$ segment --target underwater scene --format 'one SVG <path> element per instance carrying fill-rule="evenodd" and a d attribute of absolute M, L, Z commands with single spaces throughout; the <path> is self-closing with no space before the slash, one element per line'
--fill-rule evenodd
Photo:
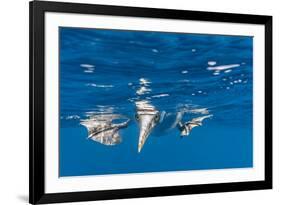
<path fill-rule="evenodd" d="M 253 36 L 234 36 L 207 34 L 174 33 L 162 32 L 60 27 L 59 32 L 59 102 L 60 107 L 59 134 L 59 177 L 74 176 L 178 171 L 241 168 L 253 167 Z"/>

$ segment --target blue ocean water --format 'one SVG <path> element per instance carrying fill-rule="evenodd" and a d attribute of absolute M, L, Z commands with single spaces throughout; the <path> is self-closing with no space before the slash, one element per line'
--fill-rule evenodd
<path fill-rule="evenodd" d="M 253 167 L 253 133 L 252 128 L 253 102 L 253 78 L 252 74 L 253 42 L 252 36 L 231 36 L 156 32 L 91 29 L 61 27 L 59 31 L 60 39 L 59 53 L 60 57 L 60 103 L 59 176 L 72 176 L 170 171 L 234 168 Z M 80 124 L 84 120 L 100 115 L 108 115 L 125 116 L 130 121 L 127 127 L 119 131 L 122 143 L 112 146 L 108 146 L 87 138 L 88 134 L 86 127 Z M 161 112 L 166 114 L 166 121 L 155 126 L 139 154 L 138 150 L 139 126 L 135 119 L 136 111 L 136 102 L 145 101 Z M 176 118 L 177 113 L 183 113 L 182 121 L 186 122 L 198 116 L 213 115 L 203 121 L 201 126 L 195 127 L 187 137 L 181 137 L 178 129 L 172 125 Z"/>

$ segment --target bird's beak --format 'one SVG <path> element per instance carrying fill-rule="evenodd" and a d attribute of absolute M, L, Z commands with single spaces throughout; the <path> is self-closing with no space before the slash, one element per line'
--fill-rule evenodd
<path fill-rule="evenodd" d="M 152 130 L 155 125 L 154 119 L 154 115 L 150 115 L 152 114 L 148 115 L 140 115 L 139 118 L 140 133 L 139 138 L 138 148 L 138 152 L 140 152 L 142 148 L 143 147 L 145 142 Z"/>

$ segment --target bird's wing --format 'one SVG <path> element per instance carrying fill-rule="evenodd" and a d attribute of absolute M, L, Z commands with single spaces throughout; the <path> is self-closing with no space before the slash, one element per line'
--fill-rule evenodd
<path fill-rule="evenodd" d="M 86 127 L 89 133 L 90 132 L 94 132 L 99 130 L 99 128 L 101 128 L 105 126 L 107 126 L 105 125 L 109 123 L 94 120 L 90 119 L 86 119 L 88 120 L 83 120 L 79 123 L 82 125 Z"/>
<path fill-rule="evenodd" d="M 203 125 L 200 123 L 201 124 L 197 123 L 188 123 L 188 126 L 189 130 L 193 129 L 195 127 Z"/>
<path fill-rule="evenodd" d="M 128 119 L 124 122 L 113 125 L 115 127 L 120 128 L 118 129 L 126 128 L 128 125 L 130 121 L 130 119 Z"/>
<path fill-rule="evenodd" d="M 188 136 L 190 132 L 193 128 L 198 126 L 202 126 L 202 122 L 204 119 L 212 117 L 212 115 L 205 115 L 207 116 L 203 116 L 195 118 L 194 118 L 186 123 L 182 124 L 184 123 L 180 122 L 178 123 L 178 127 L 181 133 L 181 136 Z"/>
<path fill-rule="evenodd" d="M 201 126 L 202 125 L 202 121 L 205 119 L 212 117 L 214 115 L 204 115 L 206 116 L 202 116 L 195 118 L 194 118 L 190 121 L 189 122 L 190 124 L 194 124 L 196 126 Z"/>
<path fill-rule="evenodd" d="M 122 139 L 120 135 L 119 134 L 119 129 L 117 128 L 112 128 L 114 129 L 109 129 L 98 133 L 94 135 L 89 139 L 91 139 L 102 144 L 107 145 L 116 145 L 121 143 Z"/>
<path fill-rule="evenodd" d="M 80 122 L 80 124 L 86 127 L 88 132 L 88 138 L 105 145 L 115 145 L 121 143 L 121 137 L 119 134 L 119 130 L 123 128 L 127 127 L 130 120 L 128 119 L 124 122 L 116 124 L 112 124 L 112 120 L 108 120 L 102 119 L 103 120 L 91 119 L 87 119 L 89 120 L 84 120 Z"/>

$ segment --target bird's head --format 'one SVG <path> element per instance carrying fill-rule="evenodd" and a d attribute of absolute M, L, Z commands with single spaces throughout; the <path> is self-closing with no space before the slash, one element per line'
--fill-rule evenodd
<path fill-rule="evenodd" d="M 139 135 L 138 152 L 140 152 L 143 147 L 146 140 L 152 131 L 155 126 L 159 123 L 160 119 L 160 113 L 159 111 L 154 108 L 156 107 L 149 105 L 151 104 L 144 103 L 140 103 L 138 104 L 137 105 L 137 112 L 135 116 L 136 119 L 139 125 L 140 130 Z"/>

